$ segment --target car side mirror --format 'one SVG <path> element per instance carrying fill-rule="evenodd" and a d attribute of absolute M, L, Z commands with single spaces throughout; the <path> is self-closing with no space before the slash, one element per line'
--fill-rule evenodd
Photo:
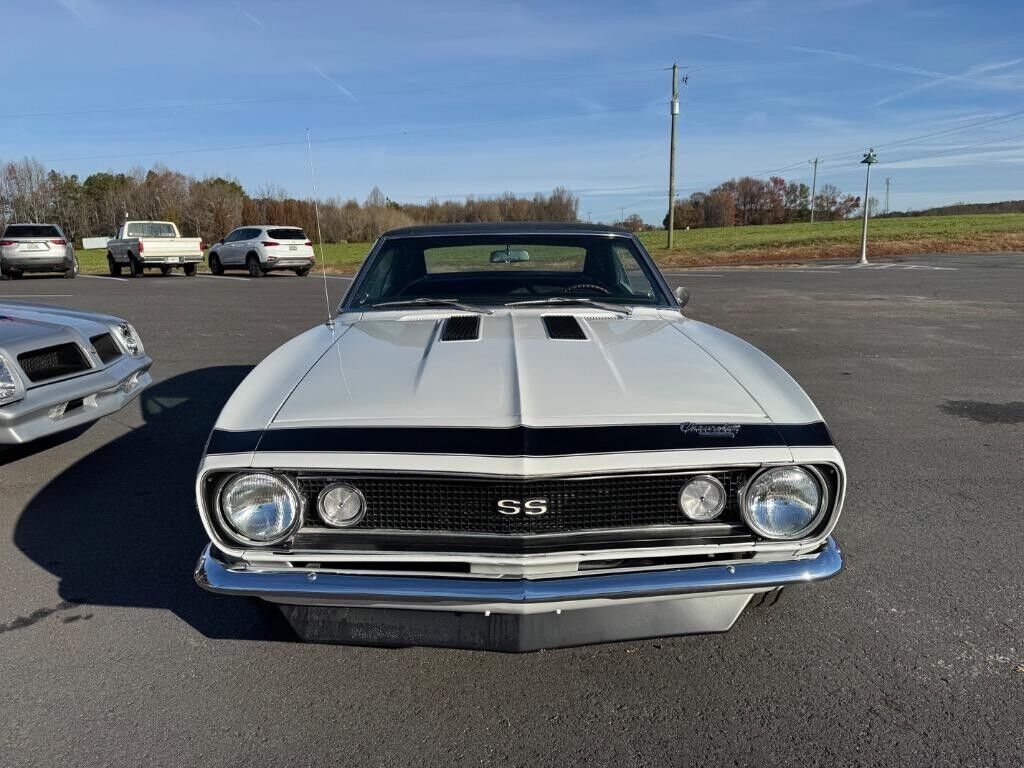
<path fill-rule="evenodd" d="M 219 245 L 224 243 L 224 241 L 223 239 L 219 239 L 216 244 Z"/>
<path fill-rule="evenodd" d="M 685 287 L 679 286 L 674 291 L 674 295 L 679 305 L 680 310 L 687 305 L 690 299 L 689 291 Z"/>

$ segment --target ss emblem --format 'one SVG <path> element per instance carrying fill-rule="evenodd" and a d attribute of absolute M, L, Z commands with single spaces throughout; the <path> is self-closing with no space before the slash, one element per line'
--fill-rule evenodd
<path fill-rule="evenodd" d="M 544 515 L 548 510 L 548 500 L 545 498 L 532 498 L 521 501 L 517 499 L 501 499 L 497 501 L 497 508 L 500 513 L 506 515 L 517 515 L 521 513 L 531 516 L 535 516 Z"/>

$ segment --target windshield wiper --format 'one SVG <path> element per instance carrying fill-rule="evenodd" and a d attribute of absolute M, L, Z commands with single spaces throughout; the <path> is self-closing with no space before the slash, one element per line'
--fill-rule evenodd
<path fill-rule="evenodd" d="M 420 297 L 410 299 L 379 302 L 368 305 L 370 309 L 410 306 L 450 306 L 463 311 L 489 315 L 493 314 L 494 310 L 463 303 L 453 298 L 438 298 Z"/>
<path fill-rule="evenodd" d="M 612 304 L 584 297 L 558 296 L 539 299 L 526 300 L 507 303 L 506 306 L 520 306 L 537 305 L 560 304 L 581 304 L 596 307 L 605 310 L 622 314 L 628 316 L 633 313 L 632 307 Z"/>

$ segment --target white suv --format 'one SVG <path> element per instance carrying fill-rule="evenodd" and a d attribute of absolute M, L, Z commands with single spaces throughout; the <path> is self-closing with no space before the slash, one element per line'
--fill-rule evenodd
<path fill-rule="evenodd" d="M 302 229 L 297 227 L 267 225 L 235 228 L 228 236 L 211 246 L 208 261 L 211 272 L 218 276 L 228 269 L 246 269 L 251 277 L 260 277 L 274 270 L 289 270 L 300 276 L 307 275 L 315 261 L 312 243 Z"/>

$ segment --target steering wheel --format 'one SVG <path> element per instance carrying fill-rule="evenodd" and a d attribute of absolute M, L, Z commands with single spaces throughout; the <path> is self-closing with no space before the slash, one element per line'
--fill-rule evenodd
<path fill-rule="evenodd" d="M 567 287 L 561 292 L 564 294 L 568 294 L 583 289 L 590 289 L 595 290 L 607 295 L 611 295 L 613 292 L 604 286 L 592 283 L 579 283 Z"/>

